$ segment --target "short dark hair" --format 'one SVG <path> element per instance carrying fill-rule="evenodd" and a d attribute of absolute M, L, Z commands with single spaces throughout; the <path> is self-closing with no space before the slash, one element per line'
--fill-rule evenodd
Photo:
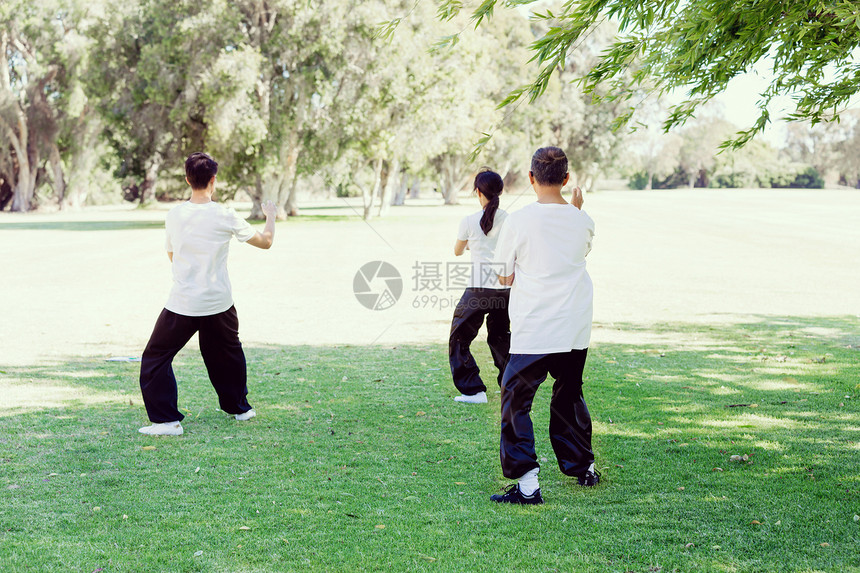
<path fill-rule="evenodd" d="M 568 161 L 564 151 L 557 147 L 549 146 L 538 149 L 534 154 L 531 161 L 531 173 L 539 184 L 548 185 L 562 185 L 568 172 Z"/>
<path fill-rule="evenodd" d="M 201 152 L 195 152 L 188 157 L 185 163 L 186 178 L 193 189 L 205 189 L 208 185 L 210 180 L 217 174 L 218 168 L 218 164 L 212 157 L 205 153 Z"/>

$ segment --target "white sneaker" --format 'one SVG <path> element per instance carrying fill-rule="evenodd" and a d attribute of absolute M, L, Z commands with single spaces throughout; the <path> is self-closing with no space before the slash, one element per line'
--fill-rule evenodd
<path fill-rule="evenodd" d="M 182 435 L 184 431 L 179 421 L 173 421 L 175 422 L 159 423 L 155 423 L 149 426 L 143 427 L 139 429 L 139 433 L 150 435 L 176 435 L 174 436 Z"/>
<path fill-rule="evenodd" d="M 256 413 L 254 409 L 251 409 L 243 413 L 235 415 L 235 419 L 239 421 L 245 421 L 250 419 L 256 416 Z"/>
<path fill-rule="evenodd" d="M 473 395 L 467 395 L 461 394 L 460 396 L 456 396 L 454 400 L 459 402 L 476 404 L 483 403 L 487 403 L 487 399 L 486 392 L 483 391 Z"/>

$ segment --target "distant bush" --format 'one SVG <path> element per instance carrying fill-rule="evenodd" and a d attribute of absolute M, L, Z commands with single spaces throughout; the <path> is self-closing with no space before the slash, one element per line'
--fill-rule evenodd
<path fill-rule="evenodd" d="M 647 187 L 648 177 L 647 172 L 641 171 L 635 173 L 631 175 L 628 181 L 628 188 L 636 190 L 643 190 Z"/>
<path fill-rule="evenodd" d="M 824 180 L 818 171 L 818 170 L 812 167 L 809 167 L 797 176 L 792 187 L 801 188 L 813 188 L 820 189 L 824 187 Z"/>
<path fill-rule="evenodd" d="M 678 169 L 667 177 L 662 178 L 654 177 L 652 180 L 652 189 L 673 189 L 687 186 L 688 182 L 688 177 L 686 173 L 683 169 Z M 629 188 L 637 190 L 643 190 L 647 187 L 648 179 L 647 172 L 641 171 L 632 174 L 629 178 L 628 183 Z"/>
<path fill-rule="evenodd" d="M 770 187 L 777 188 L 817 188 L 819 189 L 824 187 L 824 181 L 819 172 L 814 167 L 808 166 L 796 172 L 791 172 L 772 175 L 767 183 Z"/>
<path fill-rule="evenodd" d="M 754 188 L 758 187 L 769 188 L 824 188 L 824 180 L 816 169 L 810 166 L 793 168 L 789 165 L 784 165 L 762 167 L 762 172 L 756 173 L 745 170 L 731 171 L 724 167 L 711 174 L 700 174 L 696 181 L 695 185 L 706 185 L 712 188 Z M 688 187 L 689 179 L 683 169 L 677 169 L 673 174 L 665 178 L 652 178 L 652 189 L 671 189 Z M 642 190 L 646 188 L 648 180 L 647 172 L 641 171 L 632 174 L 629 178 L 628 185 L 631 189 Z"/>
<path fill-rule="evenodd" d="M 798 176 L 798 172 L 793 170 L 786 170 L 767 174 L 760 177 L 759 182 L 762 187 L 783 188 L 787 188 L 792 187 L 794 182 Z"/>
<path fill-rule="evenodd" d="M 743 171 L 736 172 L 725 172 L 717 174 L 709 181 L 709 186 L 713 188 L 740 188 L 759 187 L 759 182 L 755 174 Z"/>

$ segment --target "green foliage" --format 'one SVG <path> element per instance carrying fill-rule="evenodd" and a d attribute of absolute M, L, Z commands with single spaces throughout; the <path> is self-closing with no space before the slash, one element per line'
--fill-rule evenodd
<path fill-rule="evenodd" d="M 787 174 L 781 178 L 772 178 L 770 182 L 770 186 L 774 187 L 797 188 L 820 189 L 824 187 L 824 181 L 818 171 L 813 167 L 810 166 L 800 172 Z"/>
<path fill-rule="evenodd" d="M 716 174 L 709 185 L 716 188 L 745 188 L 758 186 L 758 180 L 755 173 L 747 171 L 731 171 L 729 172 Z"/>
<path fill-rule="evenodd" d="M 628 176 L 628 188 L 636 190 L 642 190 L 646 189 L 649 179 L 647 171 L 637 171 Z"/>
<path fill-rule="evenodd" d="M 860 87 L 852 53 L 860 46 L 860 13 L 855 2 L 786 2 L 778 0 L 743 0 L 727 3 L 714 0 L 585 0 L 564 3 L 558 12 L 533 13 L 533 20 L 547 23 L 547 30 L 532 44 L 533 58 L 541 68 L 532 82 L 514 100 L 527 93 L 532 102 L 546 91 L 551 76 L 564 67 L 569 55 L 605 21 L 617 23 L 618 31 L 614 40 L 597 61 L 579 76 L 584 90 L 599 99 L 628 101 L 639 97 L 639 89 L 659 94 L 678 89 L 686 92 L 686 99 L 672 107 L 664 124 L 665 130 L 684 124 L 700 106 L 724 90 L 734 77 L 766 61 L 775 73 L 771 82 L 758 97 L 759 117 L 753 125 L 735 135 L 726 145 L 739 149 L 770 122 L 768 105 L 776 96 L 790 95 L 796 108 L 788 115 L 792 119 L 809 119 L 813 124 L 834 119 Z M 476 18 L 492 9 L 499 0 L 488 0 L 473 12 Z"/>
<path fill-rule="evenodd" d="M 778 151 L 766 143 L 754 140 L 739 150 L 725 149 L 718 153 L 719 142 L 734 128 L 723 120 L 710 118 L 691 122 L 677 134 L 659 134 L 643 130 L 634 134 L 633 141 L 637 144 L 632 147 L 639 154 L 627 163 L 633 167 L 629 174 L 629 187 L 633 189 L 671 189 L 683 187 L 705 186 L 717 188 L 739 188 L 762 187 L 787 188 L 822 188 L 825 182 L 817 169 L 801 161 L 793 160 L 789 154 Z"/>
<path fill-rule="evenodd" d="M 27 211 L 39 203 L 39 194 L 56 196 L 61 207 L 80 202 L 81 196 L 76 191 L 68 192 L 66 183 L 86 173 L 85 164 L 89 163 L 98 128 L 98 120 L 89 108 L 87 96 L 82 86 L 82 78 L 89 66 L 90 32 L 94 23 L 92 14 L 99 11 L 102 3 L 77 0 L 46 0 L 38 3 L 9 0 L 0 4 L 0 187 L 11 191 L 11 210 Z M 6 200 L 0 200 L 0 208 L 5 206 Z"/>
<path fill-rule="evenodd" d="M 53 200 L 65 205 L 102 202 L 118 194 L 138 202 L 185 197 L 182 163 L 188 152 L 204 149 L 219 159 L 219 198 L 246 192 L 257 202 L 270 197 L 282 207 L 281 215 L 297 212 L 296 189 L 323 188 L 376 199 L 409 182 L 424 181 L 452 202 L 479 165 L 502 171 L 510 185 L 521 185 L 530 155 L 537 146 L 555 144 L 566 149 L 577 184 L 589 189 L 606 170 L 646 171 L 652 186 L 676 184 L 669 179 L 685 173 L 687 183 L 789 185 L 798 170 L 812 165 L 828 184 L 860 182 L 860 130 L 855 115 L 842 114 L 843 122 L 802 126 L 789 133 L 787 158 L 718 155 L 720 140 L 742 141 L 766 124 L 766 101 L 791 88 L 810 110 L 808 97 L 832 103 L 855 88 L 842 80 L 846 68 L 840 54 L 854 44 L 857 32 L 848 2 L 826 8 L 792 4 L 777 14 L 773 2 L 737 2 L 727 8 L 710 0 L 688 2 L 595 0 L 544 7 L 528 21 L 525 11 L 531 0 L 434 1 L 378 0 L 345 3 L 332 0 L 131 0 L 117 4 L 99 0 L 8 1 L 0 4 L 0 38 L 4 45 L 0 77 L 0 131 L 6 144 L 0 148 L 0 205 L 25 210 Z M 721 120 L 691 116 L 743 68 L 759 60 L 764 44 L 776 38 L 772 52 L 781 83 L 762 99 L 763 123 L 743 131 Z M 664 110 L 655 96 L 682 83 L 687 77 L 688 101 Z M 665 140 L 656 137 L 657 117 L 665 127 L 687 120 L 688 128 Z M 634 133 L 618 128 L 630 122 L 652 126 Z M 830 116 L 809 114 L 813 122 Z"/>

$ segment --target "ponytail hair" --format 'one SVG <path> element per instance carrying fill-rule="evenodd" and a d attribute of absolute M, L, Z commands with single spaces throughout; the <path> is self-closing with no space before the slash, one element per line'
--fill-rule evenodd
<path fill-rule="evenodd" d="M 480 222 L 480 227 L 486 236 L 492 230 L 495 216 L 499 206 L 499 197 L 503 190 L 504 184 L 500 175 L 488 169 L 485 169 L 478 173 L 474 182 L 474 188 L 487 198 L 488 202 L 484 209 Z"/>

